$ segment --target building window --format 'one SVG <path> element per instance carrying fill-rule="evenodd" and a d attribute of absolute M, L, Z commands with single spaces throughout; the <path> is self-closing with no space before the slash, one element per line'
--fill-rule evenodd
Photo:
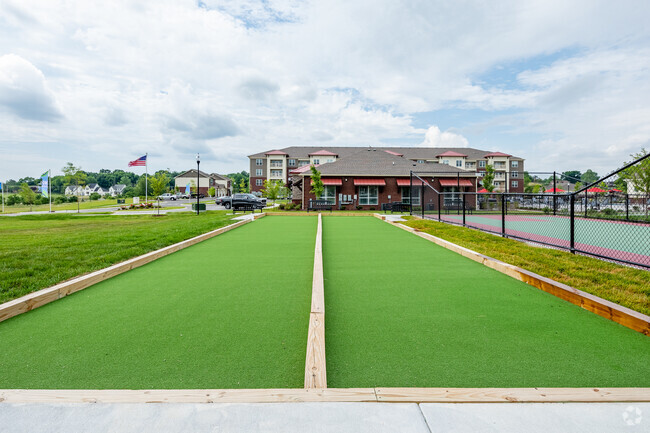
<path fill-rule="evenodd" d="M 417 163 L 423 164 L 424 162 L 425 164 L 425 161 L 421 159 L 420 159 L 416 161 L 418 162 Z"/>
<path fill-rule="evenodd" d="M 518 186 L 518 181 L 512 181 L 512 186 L 513 188 L 517 188 Z"/>
<path fill-rule="evenodd" d="M 309 161 L 307 160 L 303 160 L 299 161 L 299 167 L 303 167 L 304 166 L 309 165 Z"/>
<path fill-rule="evenodd" d="M 271 177 L 276 178 L 281 178 L 282 176 L 282 170 L 272 169 L 270 175 L 271 173 Z"/>
<path fill-rule="evenodd" d="M 330 158 L 325 162 L 329 163 L 334 162 L 334 159 Z"/>
<path fill-rule="evenodd" d="M 511 161 L 511 167 L 516 168 L 518 167 L 518 161 Z"/>
<path fill-rule="evenodd" d="M 420 186 L 414 186 L 412 195 L 409 194 L 410 187 L 402 187 L 401 190 L 402 203 L 406 203 L 407 204 L 411 203 L 411 197 L 412 199 L 413 205 L 420 205 Z"/>
<path fill-rule="evenodd" d="M 478 161 L 478 164 L 479 168 L 485 168 L 486 166 L 486 161 L 484 160 L 480 161 Z"/>
<path fill-rule="evenodd" d="M 289 159 L 288 161 L 288 165 L 294 167 L 292 166 L 296 166 L 296 159 Z"/>
<path fill-rule="evenodd" d="M 448 165 L 449 165 L 449 160 L 443 160 L 443 164 Z"/>
<path fill-rule="evenodd" d="M 256 179 L 256 186 L 263 186 L 263 179 Z"/>
<path fill-rule="evenodd" d="M 359 186 L 359 205 L 378 205 L 378 186 Z"/>
<path fill-rule="evenodd" d="M 456 167 L 461 167 L 461 169 L 463 165 L 463 161 L 461 160 L 456 160 Z"/>
<path fill-rule="evenodd" d="M 325 186 L 324 187 L 323 193 L 321 196 L 321 200 L 327 200 L 329 204 L 334 205 L 336 202 L 336 186 L 331 185 L 327 185 Z"/>
<path fill-rule="evenodd" d="M 263 159 L 256 159 L 256 165 L 258 166 L 262 166 L 263 164 Z"/>
<path fill-rule="evenodd" d="M 281 160 L 271 160 L 270 163 L 271 167 L 282 167 L 283 165 L 283 161 Z"/>
<path fill-rule="evenodd" d="M 514 178 L 518 178 L 518 171 L 512 171 L 511 173 L 511 177 Z"/>
<path fill-rule="evenodd" d="M 263 169 L 256 169 L 256 176 L 263 176 Z"/>
<path fill-rule="evenodd" d="M 494 184 L 495 187 L 500 187 L 501 183 L 502 182 L 495 181 Z"/>
<path fill-rule="evenodd" d="M 314 158 L 313 163 L 316 165 L 320 164 L 319 159 L 315 159 Z"/>

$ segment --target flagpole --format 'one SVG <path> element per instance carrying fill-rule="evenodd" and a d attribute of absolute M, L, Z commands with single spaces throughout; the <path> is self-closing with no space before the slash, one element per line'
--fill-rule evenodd
<path fill-rule="evenodd" d="M 4 185 L 6 182 L 5 180 L 5 182 L 1 184 L 0 194 L 2 197 L 2 213 L 4 213 Z"/>
<path fill-rule="evenodd" d="M 145 204 L 148 200 L 148 181 L 147 177 L 148 173 L 148 153 L 146 153 L 145 156 L 145 191 L 146 195 L 145 200 Z"/>
<path fill-rule="evenodd" d="M 49 192 L 48 193 L 49 197 L 50 213 L 52 213 L 52 203 L 51 184 L 51 169 L 49 169 L 48 172 L 48 188 Z"/>

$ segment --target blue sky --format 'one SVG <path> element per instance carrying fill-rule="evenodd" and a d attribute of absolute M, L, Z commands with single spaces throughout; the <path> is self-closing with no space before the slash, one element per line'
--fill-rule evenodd
<path fill-rule="evenodd" d="M 332 0 L 327 2 L 287 0 L 180 0 L 91 2 L 54 0 L 5 0 L 0 6 L 0 179 L 37 176 L 50 167 L 56 174 L 69 161 L 88 170 L 126 168 L 127 162 L 149 152 L 151 172 L 160 169 L 184 170 L 193 167 L 197 151 L 201 153 L 205 170 L 223 173 L 248 170 L 247 154 L 294 145 L 335 146 L 389 145 L 393 146 L 470 147 L 508 152 L 525 158 L 530 171 L 595 170 L 604 175 L 650 143 L 650 30 L 646 23 L 650 10 L 648 1 L 555 0 L 445 1 Z"/>

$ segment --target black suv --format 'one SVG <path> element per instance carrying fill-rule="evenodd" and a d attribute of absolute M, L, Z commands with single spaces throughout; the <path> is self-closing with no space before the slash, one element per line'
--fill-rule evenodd
<path fill-rule="evenodd" d="M 227 209 L 233 208 L 234 209 L 238 209 L 243 207 L 252 206 L 256 208 L 263 209 L 266 205 L 266 199 L 261 199 L 252 194 L 246 193 L 238 193 L 228 197 L 220 197 L 214 201 L 219 205 L 223 205 Z"/>

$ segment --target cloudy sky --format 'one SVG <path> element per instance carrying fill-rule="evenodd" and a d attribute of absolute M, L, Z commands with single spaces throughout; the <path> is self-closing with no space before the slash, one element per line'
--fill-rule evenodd
<path fill-rule="evenodd" d="M 533 1 L 343 0 L 312 1 L 276 0 L 113 0 L 106 2 L 67 0 L 0 0 L 0 179 L 37 176 L 50 167 L 57 174 L 68 160 L 88 170 L 127 168 L 127 162 L 149 152 L 149 171 L 161 169 L 183 170 L 195 166 L 195 154 L 200 151 L 203 169 L 223 173 L 248 169 L 247 154 L 294 145 L 463 146 L 502 151 L 525 157 L 528 171 L 544 171 L 593 168 L 600 173 L 609 172 L 643 147 L 650 148 L 650 1 L 550 0 Z"/>

